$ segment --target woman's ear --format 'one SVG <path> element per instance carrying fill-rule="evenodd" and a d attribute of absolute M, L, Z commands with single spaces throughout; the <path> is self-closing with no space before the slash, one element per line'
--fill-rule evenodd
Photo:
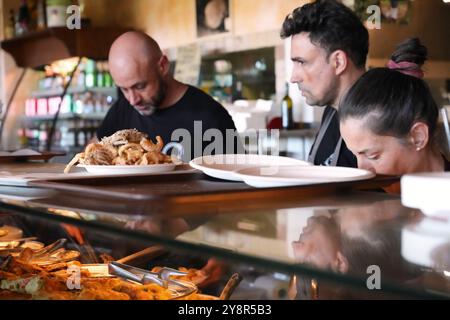
<path fill-rule="evenodd" d="M 335 271 L 337 271 L 344 274 L 348 272 L 349 268 L 349 263 L 347 258 L 343 255 L 341 251 L 338 251 L 336 256 L 335 265 Z"/>
<path fill-rule="evenodd" d="M 330 63 L 332 63 L 335 68 L 335 74 L 338 75 L 342 74 L 346 69 L 347 67 L 348 61 L 348 57 L 346 53 L 344 51 L 340 50 L 336 50 L 331 54 L 330 59 Z"/>
<path fill-rule="evenodd" d="M 410 140 L 413 144 L 414 148 L 418 151 L 424 149 L 427 145 L 429 141 L 429 129 L 428 125 L 422 122 L 417 122 L 411 127 L 410 132 Z"/>

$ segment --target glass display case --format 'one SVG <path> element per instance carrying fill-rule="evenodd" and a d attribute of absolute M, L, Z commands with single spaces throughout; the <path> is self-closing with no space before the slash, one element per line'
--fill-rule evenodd
<path fill-rule="evenodd" d="M 121 198 L 117 190 L 110 189 L 107 194 L 93 192 L 90 196 L 85 193 L 62 188 L 37 188 L 31 184 L 24 187 L 0 186 L 0 230 L 4 230 L 0 245 L 0 274 L 4 280 L 8 264 L 6 250 L 22 254 L 21 245 L 33 247 L 51 244 L 60 239 L 66 239 L 65 252 L 80 252 L 75 258 L 81 267 L 95 265 L 104 268 L 112 261 L 147 270 L 158 271 L 157 267 L 167 267 L 189 272 L 186 276 L 198 288 L 196 299 L 203 297 L 254 300 L 355 299 L 449 298 L 450 289 L 448 244 L 450 240 L 437 221 L 431 221 L 419 211 L 402 206 L 400 198 L 380 192 L 344 189 L 313 192 L 309 189 L 283 188 L 293 191 L 294 197 L 277 199 L 257 199 L 256 193 L 241 191 L 234 201 L 227 197 L 228 191 L 206 195 L 192 195 L 177 199 L 177 207 L 160 198 L 138 200 L 138 196 L 128 199 Z M 230 278 L 238 273 L 243 281 L 236 281 L 225 295 L 224 290 Z M 55 268 L 64 273 L 72 264 L 62 259 Z M 112 298 L 108 294 L 98 294 L 85 297 L 97 299 Z M 34 296 L 22 292 L 12 297 L 28 299 Z M 7 232 L 15 242 L 14 248 L 8 247 Z M 139 195 L 139 188 L 128 190 Z M 0 297 L 10 297 L 1 290 Z M 68 291 L 79 294 L 76 288 Z M 139 298 L 130 294 L 127 298 Z"/>

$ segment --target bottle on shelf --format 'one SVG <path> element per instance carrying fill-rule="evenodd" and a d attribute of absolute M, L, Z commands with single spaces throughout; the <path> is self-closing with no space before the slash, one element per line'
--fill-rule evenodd
<path fill-rule="evenodd" d="M 72 112 L 73 112 L 73 104 L 72 95 L 68 94 L 67 93 L 64 97 L 61 107 L 60 113 L 63 114 L 68 114 Z"/>
<path fill-rule="evenodd" d="M 9 17 L 8 22 L 5 28 L 5 37 L 6 39 L 10 39 L 15 37 L 15 27 L 16 23 L 15 14 L 13 9 L 12 8 L 9 12 Z"/>
<path fill-rule="evenodd" d="M 54 86 L 55 79 L 55 75 L 51 67 L 50 66 L 46 66 L 45 69 L 45 74 L 43 78 L 39 80 L 38 86 L 41 91 L 51 90 Z"/>
<path fill-rule="evenodd" d="M 84 94 L 83 105 L 84 105 L 83 114 L 88 115 L 94 113 L 95 109 L 95 103 L 93 95 L 89 92 L 88 92 Z"/>
<path fill-rule="evenodd" d="M 46 1 L 44 0 L 37 0 L 37 9 L 36 7 L 37 13 L 37 19 L 36 26 L 38 30 L 41 30 L 46 29 L 47 25 L 46 14 Z"/>
<path fill-rule="evenodd" d="M 20 5 L 15 31 L 16 35 L 20 35 L 24 34 L 28 32 L 30 27 L 30 13 L 28 7 L 27 1 L 26 0 L 22 0 Z"/>
<path fill-rule="evenodd" d="M 107 62 L 104 62 L 103 67 L 104 73 L 104 77 L 105 87 L 106 87 L 110 88 L 114 86 L 113 80 L 111 75 L 109 71 L 109 66 Z"/>
<path fill-rule="evenodd" d="M 98 62 L 96 63 L 97 75 L 97 87 L 105 87 L 105 80 L 103 67 L 103 63 L 102 62 Z"/>
<path fill-rule="evenodd" d="M 77 114 L 83 114 L 84 110 L 84 102 L 81 96 L 77 94 L 73 96 L 73 103 L 74 105 L 73 112 Z"/>
<path fill-rule="evenodd" d="M 46 98 L 39 98 L 37 101 L 37 105 L 36 114 L 40 116 L 47 115 L 48 113 L 48 99 Z"/>
<path fill-rule="evenodd" d="M 237 80 L 235 90 L 232 96 L 232 102 L 233 102 L 237 100 L 241 100 L 245 99 L 242 92 L 242 82 Z"/>
<path fill-rule="evenodd" d="M 81 63 L 80 63 L 77 71 L 75 72 L 74 77 L 72 81 L 72 87 L 78 89 L 86 88 L 85 87 L 86 80 L 85 77 L 85 68 L 86 62 L 85 64 L 84 58 Z"/>
<path fill-rule="evenodd" d="M 41 123 L 39 127 L 38 136 L 38 143 L 39 147 L 44 147 L 46 144 L 48 137 L 48 133 L 49 129 L 47 124 L 45 123 Z"/>
<path fill-rule="evenodd" d="M 99 94 L 94 96 L 94 111 L 96 114 L 100 114 L 103 113 L 104 109 L 103 101 L 105 100 L 103 96 L 104 95 Z"/>
<path fill-rule="evenodd" d="M 35 116 L 37 112 L 36 107 L 37 109 L 37 99 L 33 98 L 28 98 L 25 103 L 25 115 L 30 117 L 31 116 Z"/>
<path fill-rule="evenodd" d="M 86 88 L 92 88 L 97 86 L 96 67 L 95 61 L 91 60 L 89 60 L 86 62 L 85 71 L 85 84 Z"/>
<path fill-rule="evenodd" d="M 293 102 L 289 95 L 289 85 L 290 84 L 286 83 L 286 93 L 282 100 L 281 104 L 282 118 L 282 128 L 286 130 L 293 129 L 294 125 L 293 118 Z"/>

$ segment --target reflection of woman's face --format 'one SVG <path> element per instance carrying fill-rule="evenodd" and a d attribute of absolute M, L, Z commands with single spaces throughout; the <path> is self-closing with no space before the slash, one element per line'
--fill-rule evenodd
<path fill-rule="evenodd" d="M 337 235 L 334 223 L 332 219 L 322 216 L 315 216 L 308 219 L 307 226 L 304 228 L 299 240 L 292 243 L 295 258 L 300 263 L 304 263 L 325 268 L 330 268 L 336 258 L 336 255 L 339 248 L 338 244 L 340 240 L 335 236 Z"/>

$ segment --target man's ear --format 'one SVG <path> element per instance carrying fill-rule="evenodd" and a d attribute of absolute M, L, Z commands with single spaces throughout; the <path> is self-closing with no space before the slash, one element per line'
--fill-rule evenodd
<path fill-rule="evenodd" d="M 169 61 L 166 55 L 162 55 L 159 61 L 158 68 L 161 73 L 161 75 L 165 76 L 169 73 L 170 65 Z"/>
<path fill-rule="evenodd" d="M 348 61 L 348 57 L 346 53 L 344 51 L 340 50 L 335 50 L 330 56 L 330 63 L 334 66 L 336 75 L 340 75 L 347 69 Z"/>
<path fill-rule="evenodd" d="M 416 122 L 411 128 L 409 133 L 410 139 L 409 139 L 413 144 L 414 148 L 418 151 L 424 149 L 427 145 L 429 141 L 429 129 L 428 125 L 422 122 Z"/>

